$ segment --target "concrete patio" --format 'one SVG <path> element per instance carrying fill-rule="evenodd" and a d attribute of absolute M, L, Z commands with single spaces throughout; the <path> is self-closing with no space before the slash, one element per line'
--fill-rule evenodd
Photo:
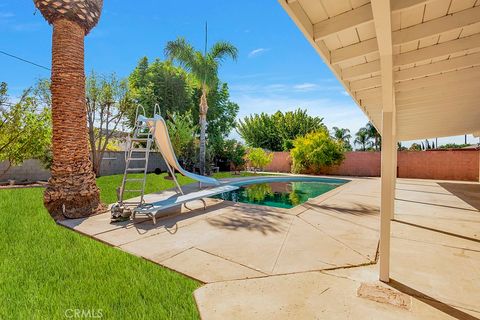
<path fill-rule="evenodd" d="M 201 210 L 201 204 L 190 205 L 191 211 L 184 208 L 170 211 L 171 216 L 158 220 L 155 226 L 147 219 L 111 224 L 109 213 L 84 219 L 61 221 L 62 225 L 206 283 L 194 293 L 202 319 L 401 319 L 477 319 L 480 315 L 480 184 L 476 183 L 397 179 L 395 218 L 392 222 L 391 263 L 391 281 L 387 284 L 378 281 L 378 261 L 380 178 L 348 178 L 352 181 L 291 210 L 232 203 L 209 199 L 207 211 Z M 171 191 L 149 195 L 147 201 L 169 196 Z"/>

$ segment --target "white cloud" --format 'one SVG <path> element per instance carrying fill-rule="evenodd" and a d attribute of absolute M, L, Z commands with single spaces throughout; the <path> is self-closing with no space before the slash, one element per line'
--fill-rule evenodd
<path fill-rule="evenodd" d="M 248 57 L 251 58 L 258 56 L 265 53 L 266 52 L 270 50 L 271 49 L 265 48 L 258 48 L 256 49 L 255 49 L 249 52 Z"/>
<path fill-rule="evenodd" d="M 318 88 L 318 85 L 313 83 L 301 83 L 303 84 L 298 84 L 293 86 L 294 89 L 298 91 L 310 91 L 314 90 Z"/>

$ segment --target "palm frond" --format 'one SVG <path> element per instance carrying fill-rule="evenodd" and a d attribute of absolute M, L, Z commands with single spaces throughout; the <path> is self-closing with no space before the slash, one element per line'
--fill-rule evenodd
<path fill-rule="evenodd" d="M 238 49 L 232 44 L 228 42 L 224 41 L 217 41 L 212 47 L 207 55 L 211 57 L 211 58 L 219 63 L 222 63 L 225 59 L 229 57 L 235 61 L 237 59 L 238 55 Z"/>
<path fill-rule="evenodd" d="M 192 45 L 187 42 L 184 38 L 180 37 L 175 40 L 167 42 L 164 52 L 166 57 L 170 60 L 176 61 L 181 66 L 188 71 L 192 71 L 198 67 L 196 52 Z"/>

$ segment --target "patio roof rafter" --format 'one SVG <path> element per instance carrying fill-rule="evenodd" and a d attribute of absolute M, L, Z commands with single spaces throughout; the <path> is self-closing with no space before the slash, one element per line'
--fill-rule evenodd
<path fill-rule="evenodd" d="M 369 3 L 359 7 L 314 24 L 313 26 L 314 32 L 314 41 L 320 41 L 328 37 L 339 32 L 358 27 L 365 24 L 373 22 L 373 17 L 371 4 Z M 391 0 L 392 12 L 400 12 L 417 6 L 426 4 L 434 0 L 419 0 L 397 1 Z M 287 3 L 291 3 L 294 1 L 290 0 Z"/>
<path fill-rule="evenodd" d="M 419 24 L 392 32 L 392 45 L 397 46 L 432 37 L 447 32 L 460 29 L 469 25 L 480 22 L 480 6 L 468 9 Z M 331 51 L 331 64 L 337 64 L 379 51 L 377 40 L 374 38 Z"/>
<path fill-rule="evenodd" d="M 476 48 L 480 49 L 480 34 L 473 35 L 441 43 L 416 50 L 403 53 L 394 56 L 394 66 L 399 67 L 416 63 L 427 61 L 441 57 L 459 53 Z M 352 66 L 342 70 L 342 79 L 347 80 L 355 80 L 367 76 L 371 74 L 380 72 L 379 60 L 375 60 L 370 62 Z"/>
<path fill-rule="evenodd" d="M 444 73 L 454 71 L 460 70 L 480 65 L 480 52 L 471 54 L 454 58 L 453 58 L 411 68 L 395 71 L 394 76 L 396 82 L 406 81 Z M 381 86 L 381 80 L 380 76 L 374 76 L 372 77 L 366 78 L 350 82 L 350 86 L 351 90 L 356 92 Z"/>

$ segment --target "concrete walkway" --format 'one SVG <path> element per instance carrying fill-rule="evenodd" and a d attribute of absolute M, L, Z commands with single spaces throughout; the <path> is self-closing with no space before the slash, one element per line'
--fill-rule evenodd
<path fill-rule="evenodd" d="M 424 319 L 473 319 L 480 316 L 480 216 L 479 208 L 480 184 L 399 179 L 397 186 L 396 215 L 392 227 L 392 281 L 389 285 L 378 282 L 377 259 L 380 193 L 379 180 L 374 178 L 357 179 L 291 210 L 232 203 L 209 199 L 207 211 L 201 210 L 201 204 L 188 206 L 195 210 L 184 209 L 169 212 L 176 215 L 159 220 L 154 227 L 151 220 L 110 224 L 108 214 L 83 219 L 62 221 L 62 224 L 131 253 L 145 258 L 199 280 L 207 284 L 194 292 L 202 318 L 207 319 Z M 152 201 L 169 196 L 169 191 L 149 196 Z"/>

